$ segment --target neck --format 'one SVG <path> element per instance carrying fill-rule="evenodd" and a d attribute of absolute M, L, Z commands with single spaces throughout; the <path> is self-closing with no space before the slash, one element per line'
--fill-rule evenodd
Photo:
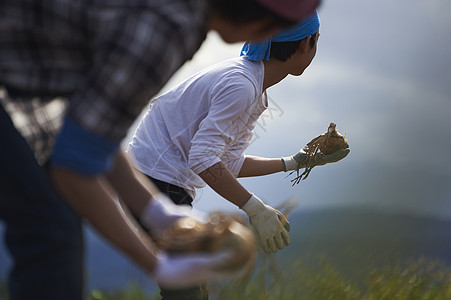
<path fill-rule="evenodd" d="M 282 80 L 289 74 L 286 70 L 285 64 L 286 63 L 279 60 L 271 60 L 267 61 L 263 61 L 264 65 L 264 70 L 263 91 L 264 91 L 268 88 L 276 84 Z"/>

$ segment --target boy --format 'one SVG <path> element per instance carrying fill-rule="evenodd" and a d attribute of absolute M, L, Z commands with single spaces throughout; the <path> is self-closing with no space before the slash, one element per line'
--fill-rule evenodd
<path fill-rule="evenodd" d="M 219 194 L 246 212 L 255 231 L 260 244 L 266 253 L 274 252 L 289 244 L 289 224 L 280 212 L 265 204 L 255 195 L 248 191 L 237 181 L 236 177 L 257 176 L 296 169 L 305 160 L 305 154 L 302 150 L 294 156 L 274 159 L 245 156 L 244 152 L 252 137 L 252 131 L 258 118 L 268 106 L 266 89 L 277 83 L 290 74 L 298 76 L 308 67 L 316 53 L 316 43 L 319 36 L 319 19 L 316 12 L 296 26 L 279 34 L 272 39 L 261 43 L 246 43 L 241 52 L 244 56 L 219 63 L 194 75 L 164 94 L 152 100 L 150 109 L 140 123 L 129 146 L 127 151 L 136 168 L 147 176 L 177 204 L 186 204 L 190 205 L 195 196 L 195 189 L 203 187 L 206 183 Z M 346 156 L 349 150 L 343 150 L 327 156 L 322 154 L 316 163 L 321 164 L 338 161 Z M 171 291 L 163 289 L 161 293 L 164 299 L 174 299 L 188 293 L 188 290 L 171 297 Z M 185 299 L 200 299 L 194 297 Z"/>

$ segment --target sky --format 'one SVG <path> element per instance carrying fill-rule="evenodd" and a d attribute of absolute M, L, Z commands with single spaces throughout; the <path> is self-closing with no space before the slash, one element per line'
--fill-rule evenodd
<path fill-rule="evenodd" d="M 280 157 L 294 154 L 314 137 L 326 131 L 330 122 L 335 122 L 339 132 L 345 133 L 350 145 L 350 154 L 342 161 L 313 169 L 308 179 L 293 187 L 286 172 L 263 177 L 239 179 L 243 185 L 269 205 L 276 206 L 291 198 L 298 199 L 297 209 L 315 209 L 347 205 L 358 206 L 392 212 L 411 213 L 451 219 L 451 77 L 451 20 L 447 15 L 451 8 L 450 0 L 391 0 L 369 1 L 344 0 L 339 1 L 324 1 L 319 10 L 321 20 L 320 37 L 317 54 L 311 66 L 299 77 L 291 76 L 269 89 L 270 107 L 257 123 L 254 139 L 246 153 L 266 157 Z M 163 91 L 205 67 L 238 55 L 242 44 L 224 44 L 215 32 L 208 34 L 207 39 L 191 61 L 186 63 L 167 84 Z M 238 211 L 234 205 L 229 203 L 207 187 L 199 191 L 194 203 L 195 208 L 206 211 Z"/>

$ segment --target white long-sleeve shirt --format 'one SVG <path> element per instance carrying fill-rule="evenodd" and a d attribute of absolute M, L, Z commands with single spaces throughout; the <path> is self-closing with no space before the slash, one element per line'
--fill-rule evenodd
<path fill-rule="evenodd" d="M 257 120 L 267 107 L 267 96 L 263 91 L 264 66 L 262 62 L 255 62 L 239 57 L 222 62 L 199 72 L 152 101 L 150 108 L 140 123 L 128 147 L 127 151 L 136 168 L 153 178 L 179 186 L 194 193 L 195 188 L 205 187 L 205 182 L 197 175 L 220 161 L 237 177 L 245 158 L 244 152 L 252 138 Z"/>

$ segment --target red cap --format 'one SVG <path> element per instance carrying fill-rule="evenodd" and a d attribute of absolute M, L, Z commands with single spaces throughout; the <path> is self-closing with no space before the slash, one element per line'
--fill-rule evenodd
<path fill-rule="evenodd" d="M 321 1 L 319 0 L 257 0 L 259 3 L 275 13 L 276 14 L 288 20 L 295 21 L 299 21 L 308 16 L 312 14 L 319 5 Z"/>

